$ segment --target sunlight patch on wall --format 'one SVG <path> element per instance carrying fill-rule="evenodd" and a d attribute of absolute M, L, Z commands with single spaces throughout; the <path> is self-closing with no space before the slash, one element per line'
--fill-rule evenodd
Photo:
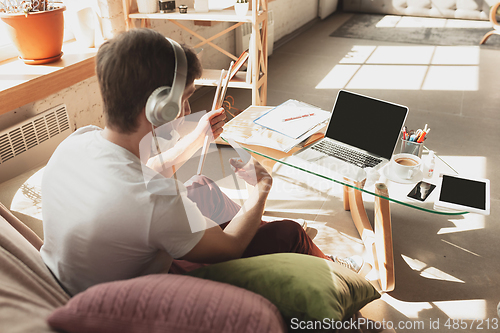
<path fill-rule="evenodd" d="M 43 167 L 27 179 L 19 188 L 16 192 L 13 198 L 11 203 L 10 210 L 23 214 L 42 221 L 42 200 L 41 187 L 42 179 L 45 167 Z"/>

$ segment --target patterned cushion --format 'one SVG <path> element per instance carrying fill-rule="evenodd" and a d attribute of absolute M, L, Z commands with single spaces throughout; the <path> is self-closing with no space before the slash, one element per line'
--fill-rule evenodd
<path fill-rule="evenodd" d="M 291 332 L 294 328 L 294 321 L 313 321 L 332 320 L 336 321 L 348 319 L 368 303 L 380 297 L 378 291 L 364 278 L 345 267 L 333 262 L 320 258 L 308 255 L 293 253 L 276 253 L 266 255 L 234 260 L 207 266 L 187 273 L 188 275 L 226 283 L 250 290 L 270 300 L 280 311 Z"/>
<path fill-rule="evenodd" d="M 88 332 L 101 333 L 130 333 L 142 332 L 146 333 L 165 332 L 211 332 L 215 333 L 226 332 L 285 332 L 285 325 L 276 307 L 263 297 L 243 289 L 222 283 L 186 276 L 170 274 L 157 274 L 121 281 L 107 283 L 94 286 L 72 298 L 66 305 L 54 311 L 48 319 L 49 325 L 55 329 L 62 330 L 69 333 Z"/>

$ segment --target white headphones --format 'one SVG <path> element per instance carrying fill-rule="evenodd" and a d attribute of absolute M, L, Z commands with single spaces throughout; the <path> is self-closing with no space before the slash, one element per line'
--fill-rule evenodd
<path fill-rule="evenodd" d="M 174 51 L 175 63 L 175 69 L 173 81 L 171 87 L 166 86 L 162 86 L 153 91 L 153 92 L 148 99 L 145 108 L 145 113 L 148 120 L 153 125 L 158 127 L 175 119 L 180 115 L 182 108 L 182 97 L 185 89 L 187 72 L 187 61 L 185 53 L 181 46 L 173 40 L 166 38 L 170 43 Z"/>

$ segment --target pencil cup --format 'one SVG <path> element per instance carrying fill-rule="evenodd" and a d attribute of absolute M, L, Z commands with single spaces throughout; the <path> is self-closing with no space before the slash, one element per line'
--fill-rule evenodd
<path fill-rule="evenodd" d="M 400 153 L 405 153 L 415 155 L 421 158 L 422 156 L 423 147 L 423 143 L 420 143 L 413 141 L 406 140 L 402 139 L 401 142 L 401 146 Z"/>

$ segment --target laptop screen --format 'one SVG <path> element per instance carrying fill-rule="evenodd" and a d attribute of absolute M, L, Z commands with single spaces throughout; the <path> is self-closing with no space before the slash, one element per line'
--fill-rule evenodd
<path fill-rule="evenodd" d="M 408 112 L 407 107 L 391 103 L 346 91 L 340 90 L 337 97 L 327 131 L 325 136 L 385 158 L 389 160 L 392 155 Z"/>

